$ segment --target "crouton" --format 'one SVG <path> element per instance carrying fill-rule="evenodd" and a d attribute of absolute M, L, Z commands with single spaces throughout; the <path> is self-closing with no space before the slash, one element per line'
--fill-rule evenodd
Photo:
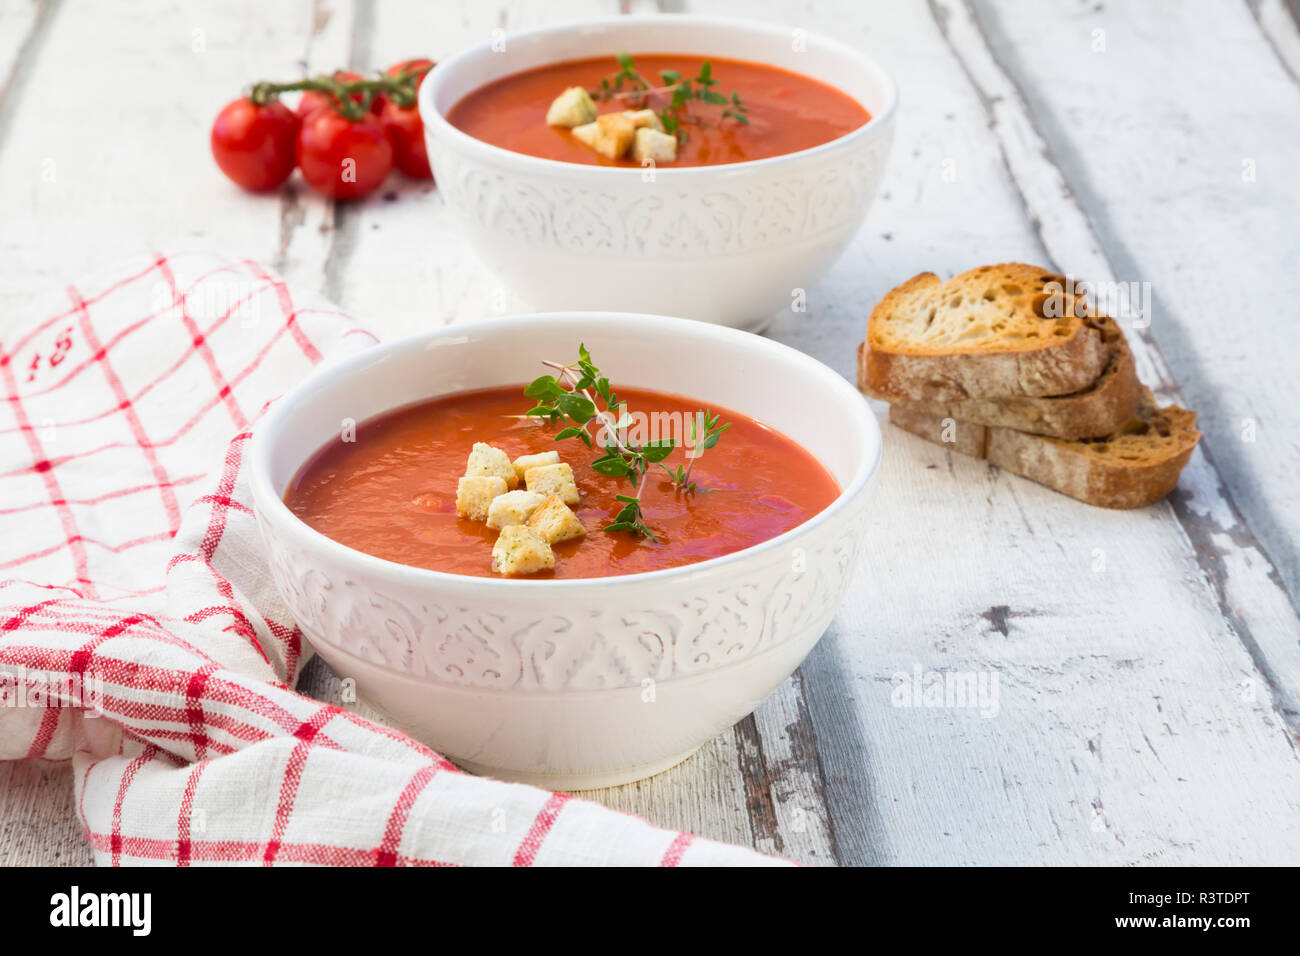
<path fill-rule="evenodd" d="M 493 499 L 488 510 L 486 523 L 489 528 L 501 529 L 510 525 L 525 524 L 529 517 L 547 499 L 539 493 L 523 490 L 516 490 L 507 492 Z"/>
<path fill-rule="evenodd" d="M 467 476 L 459 479 L 458 483 L 456 503 L 458 515 L 478 521 L 486 521 L 492 501 L 507 491 L 505 480 L 496 476 Z"/>
<path fill-rule="evenodd" d="M 468 459 L 465 476 L 500 477 L 506 484 L 508 489 L 516 487 L 519 480 L 509 456 L 503 450 L 482 442 L 475 442 Z"/>
<path fill-rule="evenodd" d="M 502 529 L 492 550 L 492 567 L 495 572 L 511 575 L 529 574 L 553 568 L 555 564 L 554 554 L 547 540 L 525 525 L 512 525 Z"/>
<path fill-rule="evenodd" d="M 630 110 L 622 112 L 624 116 L 628 118 L 636 129 L 649 128 L 664 133 L 664 126 L 659 116 L 652 109 L 644 109 L 635 111 Z"/>
<path fill-rule="evenodd" d="M 572 131 L 574 137 L 600 154 L 610 159 L 622 158 L 628 151 L 634 140 L 636 129 L 631 121 L 621 113 L 610 113 L 599 116 L 595 122 L 574 127 Z"/>
<path fill-rule="evenodd" d="M 587 531 L 578 517 L 558 495 L 551 495 L 544 500 L 542 504 L 533 511 L 526 523 L 528 527 L 543 537 L 551 544 L 585 535 Z"/>
<path fill-rule="evenodd" d="M 526 471 L 530 468 L 559 463 L 560 459 L 558 452 L 554 451 L 550 451 L 541 453 L 521 456 L 515 459 L 513 464 L 519 483 L 524 484 Z"/>
<path fill-rule="evenodd" d="M 574 138 L 591 148 L 595 148 L 597 139 L 599 134 L 599 125 L 593 121 L 593 122 L 585 124 L 572 128 L 571 132 Z"/>
<path fill-rule="evenodd" d="M 677 141 L 675 136 L 651 128 L 645 127 L 636 130 L 631 151 L 632 158 L 641 164 L 652 163 L 664 163 L 676 161 Z"/>
<path fill-rule="evenodd" d="M 593 122 L 597 116 L 596 106 L 586 89 L 580 86 L 575 86 L 567 89 L 553 101 L 547 112 L 546 121 L 549 125 L 570 128 Z"/>
<path fill-rule="evenodd" d="M 563 462 L 530 468 L 525 473 L 525 482 L 528 490 L 537 492 L 546 496 L 558 495 L 566 505 L 576 505 L 579 501 L 579 494 L 573 474 L 571 466 Z"/>

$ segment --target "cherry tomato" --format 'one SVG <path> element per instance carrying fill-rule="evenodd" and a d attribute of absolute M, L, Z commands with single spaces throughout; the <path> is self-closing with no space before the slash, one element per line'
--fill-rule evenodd
<path fill-rule="evenodd" d="M 381 122 L 392 144 L 394 153 L 394 165 L 406 175 L 416 179 L 432 179 L 432 173 L 427 156 L 422 124 L 417 107 L 402 108 L 387 99 L 380 114 Z M 385 71 L 388 76 L 396 77 L 408 72 L 428 68 L 420 76 L 416 86 L 417 92 L 435 62 L 426 58 L 413 58 L 393 64 Z"/>
<path fill-rule="evenodd" d="M 433 70 L 433 60 L 416 59 L 418 60 L 404 60 L 391 65 L 384 72 L 391 77 L 398 77 L 409 70 L 416 70 L 428 65 Z M 370 106 L 378 116 L 383 116 L 383 109 L 389 102 L 389 98 L 382 94 L 378 94 Z M 420 81 L 415 87 L 418 91 L 421 84 L 428 73 L 420 73 Z"/>
<path fill-rule="evenodd" d="M 305 121 L 310 115 L 320 108 L 330 106 L 332 97 L 324 93 L 310 90 L 303 93 L 296 110 L 300 119 Z M 340 82 L 353 82 L 364 79 L 361 75 L 348 71 L 340 70 L 333 73 L 333 78 Z M 377 95 L 371 100 L 370 111 L 377 116 L 381 111 L 383 103 L 383 95 Z M 350 98 L 356 102 L 361 102 L 364 97 L 359 93 L 353 93 Z"/>
<path fill-rule="evenodd" d="M 405 72 L 420 69 L 426 67 L 431 68 L 435 65 L 434 61 L 424 58 L 415 58 L 402 61 L 391 66 L 386 70 L 386 74 L 393 77 L 398 76 Z M 427 71 L 421 75 L 417 84 L 417 90 L 428 75 Z"/>
<path fill-rule="evenodd" d="M 408 108 L 399 107 L 395 102 L 389 101 L 385 105 L 379 120 L 392 146 L 394 165 L 406 175 L 415 179 L 432 179 L 432 173 L 427 154 L 422 122 L 417 108 L 413 106 Z"/>
<path fill-rule="evenodd" d="M 377 119 L 368 115 L 357 121 L 351 121 L 331 108 L 316 111 L 303 122 L 297 145 L 297 161 L 307 182 L 318 191 L 333 198 L 348 200 L 366 196 L 380 187 L 392 168 L 393 154 L 392 147 Z"/>
<path fill-rule="evenodd" d="M 219 113 L 213 125 L 210 140 L 213 156 L 223 173 L 238 185 L 250 190 L 267 190 L 279 187 L 289 176 L 295 167 L 295 152 L 300 123 L 294 113 L 276 99 L 262 107 L 247 98 L 240 98 L 226 105 Z"/>

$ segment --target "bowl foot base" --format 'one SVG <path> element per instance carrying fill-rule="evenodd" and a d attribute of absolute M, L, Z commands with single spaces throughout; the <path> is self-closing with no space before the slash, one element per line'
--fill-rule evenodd
<path fill-rule="evenodd" d="M 695 754 L 701 748 L 695 747 L 685 752 L 657 761 L 626 769 L 571 773 L 561 772 L 555 773 L 522 771 L 479 764 L 472 761 L 450 758 L 457 766 L 473 774 L 511 782 L 523 783 L 551 790 L 572 791 L 592 790 L 632 783 L 664 772 L 676 766 Z"/>

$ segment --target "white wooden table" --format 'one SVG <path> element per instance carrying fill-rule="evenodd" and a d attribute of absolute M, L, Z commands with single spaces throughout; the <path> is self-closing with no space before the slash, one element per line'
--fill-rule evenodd
<path fill-rule="evenodd" d="M 868 310 L 886 289 L 920 270 L 948 273 L 1007 259 L 1037 262 L 1090 279 L 1151 282 L 1152 324 L 1135 338 L 1142 375 L 1162 396 L 1198 410 L 1205 439 L 1170 500 L 1134 514 L 1096 510 L 889 428 L 868 552 L 842 612 L 800 671 L 750 717 L 673 772 L 592 797 L 660 823 L 817 863 L 1300 863 L 1300 405 L 1294 397 L 1300 378 L 1300 41 L 1295 0 L 1184 3 L 1107 0 L 863 3 L 859 0 L 686 0 L 685 10 L 761 17 L 836 36 L 881 58 L 903 89 L 900 130 L 880 197 L 850 251 L 808 295 L 808 309 L 769 331 L 849 376 Z M 481 267 L 449 227 L 436 188 L 398 181 L 362 205 L 332 206 L 298 185 L 270 198 L 243 195 L 220 176 L 207 152 L 213 115 L 249 81 L 349 66 L 366 71 L 415 54 L 443 57 L 490 34 L 577 16 L 655 9 L 639 0 L 374 0 L 100 3 L 83 0 L 0 0 L 0 325 L 32 293 L 142 248 L 220 249 L 263 259 L 303 287 L 318 287 L 382 336 L 525 307 Z M 65 766 L 0 764 L 0 863 L 87 863 Z M 901 679 L 916 673 L 996 681 L 996 707 L 900 707 Z M 329 696 L 333 675 L 315 663 L 304 678 L 307 691 Z"/>

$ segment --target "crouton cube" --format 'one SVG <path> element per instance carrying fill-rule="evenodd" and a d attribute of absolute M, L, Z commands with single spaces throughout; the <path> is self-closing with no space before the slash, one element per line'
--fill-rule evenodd
<path fill-rule="evenodd" d="M 551 544 L 585 535 L 587 531 L 578 517 L 558 495 L 550 495 L 532 513 L 526 522 L 528 527 L 543 537 Z"/>
<path fill-rule="evenodd" d="M 502 478 L 495 476 L 467 476 L 459 479 L 458 483 L 456 503 L 458 515 L 482 522 L 487 519 L 491 504 L 494 499 L 506 493 L 506 483 Z"/>
<path fill-rule="evenodd" d="M 662 132 L 664 131 L 664 126 L 659 116 L 652 109 L 634 110 L 623 111 L 623 115 L 629 119 L 635 128 L 650 128 Z"/>
<path fill-rule="evenodd" d="M 615 159 L 623 157 L 628 151 L 634 140 L 636 130 L 631 121 L 620 113 L 610 113 L 599 116 L 595 122 L 573 127 L 573 136 L 606 158 Z"/>
<path fill-rule="evenodd" d="M 632 158 L 642 165 L 648 162 L 663 163 L 676 161 L 677 141 L 675 136 L 646 127 L 636 130 L 631 151 Z"/>
<path fill-rule="evenodd" d="M 508 489 L 516 487 L 519 481 L 510 458 L 503 450 L 482 442 L 475 442 L 468 459 L 465 476 L 500 477 L 506 484 Z"/>
<path fill-rule="evenodd" d="M 550 125 L 570 128 L 593 122 L 597 116 L 596 106 L 586 89 L 580 86 L 575 86 L 567 89 L 555 99 L 549 108 L 546 117 L 546 122 Z"/>
<path fill-rule="evenodd" d="M 528 490 L 537 492 L 545 496 L 558 495 L 566 505 L 576 505 L 579 501 L 579 494 L 573 474 L 571 466 L 563 462 L 530 468 L 525 473 L 525 482 Z"/>
<path fill-rule="evenodd" d="M 493 499 L 488 510 L 486 523 L 489 528 L 501 529 L 511 525 L 526 523 L 529 517 L 546 499 L 540 493 L 522 490 L 507 492 Z"/>
<path fill-rule="evenodd" d="M 554 554 L 547 540 L 525 525 L 512 525 L 502 529 L 492 551 L 492 567 L 495 572 L 511 575 L 529 574 L 553 568 L 555 564 Z"/>
<path fill-rule="evenodd" d="M 513 463 L 518 480 L 520 484 L 524 484 L 526 471 L 530 468 L 559 463 L 560 459 L 558 452 L 554 451 L 549 451 L 541 453 L 521 456 L 515 459 Z"/>
<path fill-rule="evenodd" d="M 597 139 L 599 135 L 599 126 L 595 121 L 572 128 L 571 132 L 574 138 L 591 148 L 595 148 Z"/>

